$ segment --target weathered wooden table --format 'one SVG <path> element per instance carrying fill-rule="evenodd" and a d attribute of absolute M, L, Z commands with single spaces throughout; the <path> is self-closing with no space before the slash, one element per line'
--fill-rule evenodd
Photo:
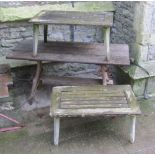
<path fill-rule="evenodd" d="M 131 119 L 130 140 L 132 144 L 135 140 L 135 133 L 136 119 L 136 115 L 140 114 L 141 112 L 139 106 L 136 101 L 136 99 L 131 88 L 131 86 L 127 85 L 113 85 L 109 86 L 58 86 L 53 88 L 52 97 L 52 104 L 50 112 L 50 116 L 54 117 L 54 144 L 58 146 L 59 139 L 60 117 L 75 117 L 96 116 L 109 116 L 118 115 L 116 116 L 125 115 L 130 115 Z"/>
<path fill-rule="evenodd" d="M 33 30 L 34 36 L 33 41 L 31 40 L 27 41 L 23 41 L 15 48 L 13 52 L 7 55 L 7 58 L 11 59 L 28 60 L 37 62 L 37 67 L 35 76 L 33 82 L 30 98 L 31 99 L 33 98 L 38 85 L 41 79 L 44 83 L 54 83 L 53 80 L 60 79 L 56 81 L 65 84 L 65 81 L 71 85 L 82 85 L 93 84 L 101 84 L 100 79 L 88 79 L 81 78 L 77 79 L 73 78 L 68 78 L 58 77 L 59 78 L 53 77 L 45 77 L 41 75 L 42 67 L 42 61 L 60 62 L 64 62 L 93 64 L 97 64 L 101 66 L 101 71 L 103 83 L 105 85 L 111 82 L 108 77 L 106 64 L 119 65 L 130 65 L 129 56 L 129 52 L 128 45 L 124 44 L 110 44 L 110 28 L 113 23 L 113 12 L 94 12 L 66 11 L 42 11 L 29 21 L 33 24 Z M 48 24 L 71 25 L 90 25 L 103 27 L 104 37 L 104 43 L 94 43 L 60 42 L 54 42 L 48 41 L 47 35 L 48 33 Z M 39 29 L 39 25 L 44 25 L 44 41 L 39 41 L 38 37 Z"/>

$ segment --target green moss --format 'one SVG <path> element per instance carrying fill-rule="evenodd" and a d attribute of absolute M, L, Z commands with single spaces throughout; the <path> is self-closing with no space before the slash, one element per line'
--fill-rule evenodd
<path fill-rule="evenodd" d="M 0 8 L 0 22 L 4 22 L 20 20 L 26 20 L 31 18 L 35 15 L 42 10 L 52 10 L 75 11 L 86 11 L 84 12 L 93 11 L 114 11 L 114 10 L 113 6 L 111 2 L 79 2 L 74 4 L 76 5 L 73 8 L 71 4 L 72 3 L 64 4 L 63 3 L 61 4 L 44 5 L 40 6 L 37 5 L 33 6 L 29 6 L 13 8 L 12 7 L 8 8 Z"/>
<path fill-rule="evenodd" d="M 21 138 L 25 136 L 27 136 L 27 134 L 26 130 L 22 129 L 20 129 L 12 132 L 8 132 L 0 133 L 0 143 L 8 142 L 8 141 L 12 140 L 16 140 Z"/>

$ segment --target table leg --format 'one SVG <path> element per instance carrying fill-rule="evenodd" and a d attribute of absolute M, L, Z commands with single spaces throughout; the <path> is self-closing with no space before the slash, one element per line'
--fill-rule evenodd
<path fill-rule="evenodd" d="M 133 143 L 134 143 L 135 139 L 135 135 L 136 121 L 136 116 L 134 115 L 135 116 L 131 116 L 131 123 L 130 136 L 130 142 Z"/>
<path fill-rule="evenodd" d="M 48 29 L 48 25 L 44 25 L 44 43 L 47 43 L 47 39 Z"/>
<path fill-rule="evenodd" d="M 54 119 L 54 145 L 58 145 L 59 141 L 59 137 L 60 125 L 60 118 L 56 117 Z"/>
<path fill-rule="evenodd" d="M 111 60 L 110 59 L 110 27 L 108 27 L 104 29 L 104 44 L 106 51 L 107 57 L 107 61 Z"/>
<path fill-rule="evenodd" d="M 37 63 L 37 67 L 35 77 L 34 77 L 31 91 L 31 94 L 29 98 L 29 102 L 31 103 L 33 99 L 37 88 L 39 84 L 41 71 L 42 69 L 42 65 L 41 61 L 38 61 Z"/>
<path fill-rule="evenodd" d="M 38 24 L 34 24 L 33 27 L 33 56 L 36 56 L 37 55 L 38 45 L 38 41 L 39 37 L 38 39 L 39 31 L 39 25 Z"/>
<path fill-rule="evenodd" d="M 107 66 L 105 65 L 101 65 L 101 72 L 102 76 L 103 84 L 105 87 L 107 84 L 108 77 L 107 70 Z"/>

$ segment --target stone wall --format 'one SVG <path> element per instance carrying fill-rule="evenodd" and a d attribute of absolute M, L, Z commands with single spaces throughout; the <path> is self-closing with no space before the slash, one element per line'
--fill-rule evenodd
<path fill-rule="evenodd" d="M 154 30 L 155 24 L 155 2 L 149 2 L 143 1 L 145 2 L 136 3 L 135 7 L 134 22 L 133 26 L 136 38 L 135 39 L 135 43 L 134 41 L 132 45 L 131 43 L 131 54 L 130 52 L 131 57 L 135 60 L 134 64 L 130 65 L 129 67 L 123 68 L 123 72 L 122 76 L 126 76 L 126 79 L 128 79 L 128 82 L 132 84 L 133 89 L 136 95 L 137 96 L 141 97 L 146 96 L 145 93 L 148 96 L 155 96 L 155 69 L 154 71 L 155 65 L 155 28 Z M 123 81 L 120 78 L 119 81 Z"/>
<path fill-rule="evenodd" d="M 32 25 L 27 22 L 27 20 L 22 21 L 18 21 L 6 22 L 0 23 L 0 63 L 10 63 L 12 67 L 22 66 L 27 65 L 34 64 L 28 61 L 6 60 L 5 57 L 20 41 L 27 39 L 32 39 Z M 114 15 L 114 22 L 113 26 L 111 30 L 111 43 L 124 43 L 129 44 L 130 48 L 135 39 L 135 33 L 133 27 L 134 15 L 135 7 L 138 2 L 121 2 L 112 2 L 115 10 Z M 48 37 L 49 40 L 66 41 L 99 42 L 103 42 L 103 33 L 102 29 L 98 27 L 88 26 L 89 27 L 83 26 L 61 26 L 53 25 L 49 26 L 49 30 Z M 66 64 L 58 63 L 52 63 L 48 64 L 44 64 L 44 74 L 64 75 L 67 76 L 88 76 L 94 77 L 98 74 L 98 70 L 99 66 L 95 65 L 64 63 Z M 25 2 L 1 2 L 1 6 L 4 8 L 9 7 L 13 7 L 17 8 L 23 6 L 21 5 L 28 6 L 38 5 L 43 6 L 50 3 L 50 7 L 59 2 L 46 2 L 46 4 L 42 2 L 36 2 L 40 4 Z M 25 75 L 29 75 L 30 80 L 35 72 L 35 68 L 31 66 L 31 74 L 29 69 L 21 70 L 20 78 L 17 76 L 16 72 L 20 72 L 19 68 L 12 70 L 13 74 L 14 80 L 19 79 L 24 79 Z M 113 67 L 113 77 L 120 76 L 119 74 L 116 74 L 116 71 Z M 44 28 L 40 27 L 40 39 L 42 39 L 43 29 Z M 106 5 L 106 11 L 114 11 L 110 6 L 109 9 Z M 67 3 L 69 5 L 73 5 L 68 1 L 65 6 L 66 7 Z M 95 2 L 95 6 L 96 4 L 99 2 Z"/>

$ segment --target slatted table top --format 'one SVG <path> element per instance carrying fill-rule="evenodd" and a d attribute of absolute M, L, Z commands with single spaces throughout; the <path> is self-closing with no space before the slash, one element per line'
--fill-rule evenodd
<path fill-rule="evenodd" d="M 113 13 L 111 12 L 89 12 L 71 11 L 42 11 L 30 20 L 31 23 L 40 24 L 56 24 L 73 25 L 90 25 L 107 26 L 112 26 L 113 22 Z"/>
<path fill-rule="evenodd" d="M 134 115 L 139 114 L 141 113 L 135 97 L 130 86 L 128 85 L 123 85 L 103 86 L 99 86 L 95 85 L 97 86 L 61 86 L 55 87 L 53 88 L 52 97 L 52 102 L 50 115 L 53 116 L 63 117 L 72 116 L 87 116 L 108 115 L 113 115 L 117 114 L 122 115 L 128 114 L 126 115 Z"/>

